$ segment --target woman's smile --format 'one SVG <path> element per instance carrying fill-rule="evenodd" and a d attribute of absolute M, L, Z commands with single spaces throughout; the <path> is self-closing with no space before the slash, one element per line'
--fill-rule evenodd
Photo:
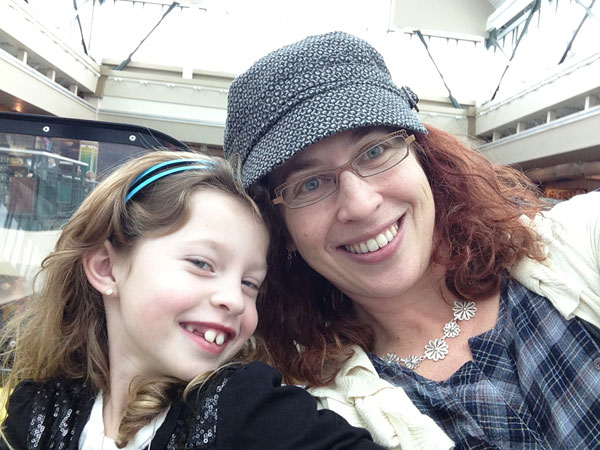
<path fill-rule="evenodd" d="M 363 254 L 376 252 L 385 247 L 394 240 L 398 233 L 399 227 L 399 221 L 398 221 L 372 237 L 357 243 L 344 245 L 343 248 L 348 252 L 354 254 Z"/>

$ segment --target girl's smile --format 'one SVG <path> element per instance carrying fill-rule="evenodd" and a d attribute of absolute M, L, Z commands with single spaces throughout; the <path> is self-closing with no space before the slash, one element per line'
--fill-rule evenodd
<path fill-rule="evenodd" d="M 234 341 L 237 333 L 233 328 L 227 327 L 217 324 L 211 324 L 195 322 L 182 322 L 181 326 L 190 336 L 199 345 L 208 351 L 215 354 L 220 354 L 226 347 L 229 342 Z"/>

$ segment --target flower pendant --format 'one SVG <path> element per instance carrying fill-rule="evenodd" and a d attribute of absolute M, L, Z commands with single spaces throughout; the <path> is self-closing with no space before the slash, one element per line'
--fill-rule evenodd
<path fill-rule="evenodd" d="M 446 338 L 450 337 L 451 338 L 455 337 L 459 335 L 461 330 L 459 325 L 454 321 L 452 321 L 447 323 L 444 327 L 444 337 Z"/>
<path fill-rule="evenodd" d="M 430 341 L 425 347 L 425 351 L 424 356 L 428 359 L 435 361 L 442 359 L 448 354 L 448 345 L 444 339 L 435 339 Z"/>
<path fill-rule="evenodd" d="M 412 355 L 406 358 L 401 358 L 395 353 L 389 353 L 382 359 L 387 363 L 402 364 L 412 370 L 416 370 L 424 359 L 428 359 L 436 362 L 445 358 L 449 351 L 449 348 L 445 338 L 456 338 L 461 332 L 461 328 L 456 321 L 467 321 L 473 318 L 477 311 L 476 303 L 472 301 L 468 301 L 456 300 L 452 309 L 453 313 L 454 319 L 446 324 L 443 329 L 443 335 L 441 338 L 432 340 L 425 346 L 424 354 L 420 356 Z"/>
<path fill-rule="evenodd" d="M 414 355 L 408 356 L 410 357 L 400 359 L 400 360 L 408 369 L 413 370 L 417 369 L 423 359 L 422 355 L 421 357 Z"/>
<path fill-rule="evenodd" d="M 477 310 L 476 303 L 472 301 L 458 301 L 458 300 L 454 302 L 453 311 L 455 320 L 467 321 L 474 317 Z"/>

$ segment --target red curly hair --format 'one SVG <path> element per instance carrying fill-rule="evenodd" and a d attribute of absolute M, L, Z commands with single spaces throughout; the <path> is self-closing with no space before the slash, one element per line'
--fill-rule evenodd
<path fill-rule="evenodd" d="M 510 267 L 524 256 L 542 260 L 543 255 L 533 232 L 518 219 L 523 215 L 533 216 L 543 208 L 536 188 L 521 172 L 506 166 L 492 164 L 480 154 L 464 146 L 456 137 L 433 127 L 428 127 L 428 135 L 417 134 L 414 148 L 432 189 L 436 209 L 435 240 L 432 261 L 446 267 L 446 285 L 459 296 L 475 299 L 482 298 L 498 290 Z M 352 352 L 348 346 L 357 344 L 368 352 L 374 346 L 374 334 L 371 328 L 354 317 L 352 302 L 328 281 L 299 258 L 295 258 L 291 266 L 287 260 L 285 224 L 279 212 L 271 203 L 271 190 L 267 179 L 251 188 L 251 194 L 259 205 L 270 227 L 272 240 L 269 257 L 269 272 L 264 293 L 258 300 L 259 322 L 257 332 L 258 345 L 262 358 L 279 369 L 287 381 L 311 385 L 320 385 L 329 383 Z"/>

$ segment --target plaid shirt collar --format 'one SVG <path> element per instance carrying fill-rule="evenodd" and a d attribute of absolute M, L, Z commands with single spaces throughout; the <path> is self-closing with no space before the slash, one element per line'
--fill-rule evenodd
<path fill-rule="evenodd" d="M 469 340 L 474 360 L 466 364 L 445 382 L 435 382 L 424 378 L 410 370 L 395 364 L 387 364 L 375 355 L 369 355 L 380 376 L 395 385 L 403 388 L 420 411 L 432 417 L 456 443 L 458 448 L 524 448 L 529 449 L 600 448 L 600 347 L 579 319 L 565 321 L 548 300 L 530 291 L 515 281 L 505 280 L 502 289 L 498 323 L 494 328 Z"/>

